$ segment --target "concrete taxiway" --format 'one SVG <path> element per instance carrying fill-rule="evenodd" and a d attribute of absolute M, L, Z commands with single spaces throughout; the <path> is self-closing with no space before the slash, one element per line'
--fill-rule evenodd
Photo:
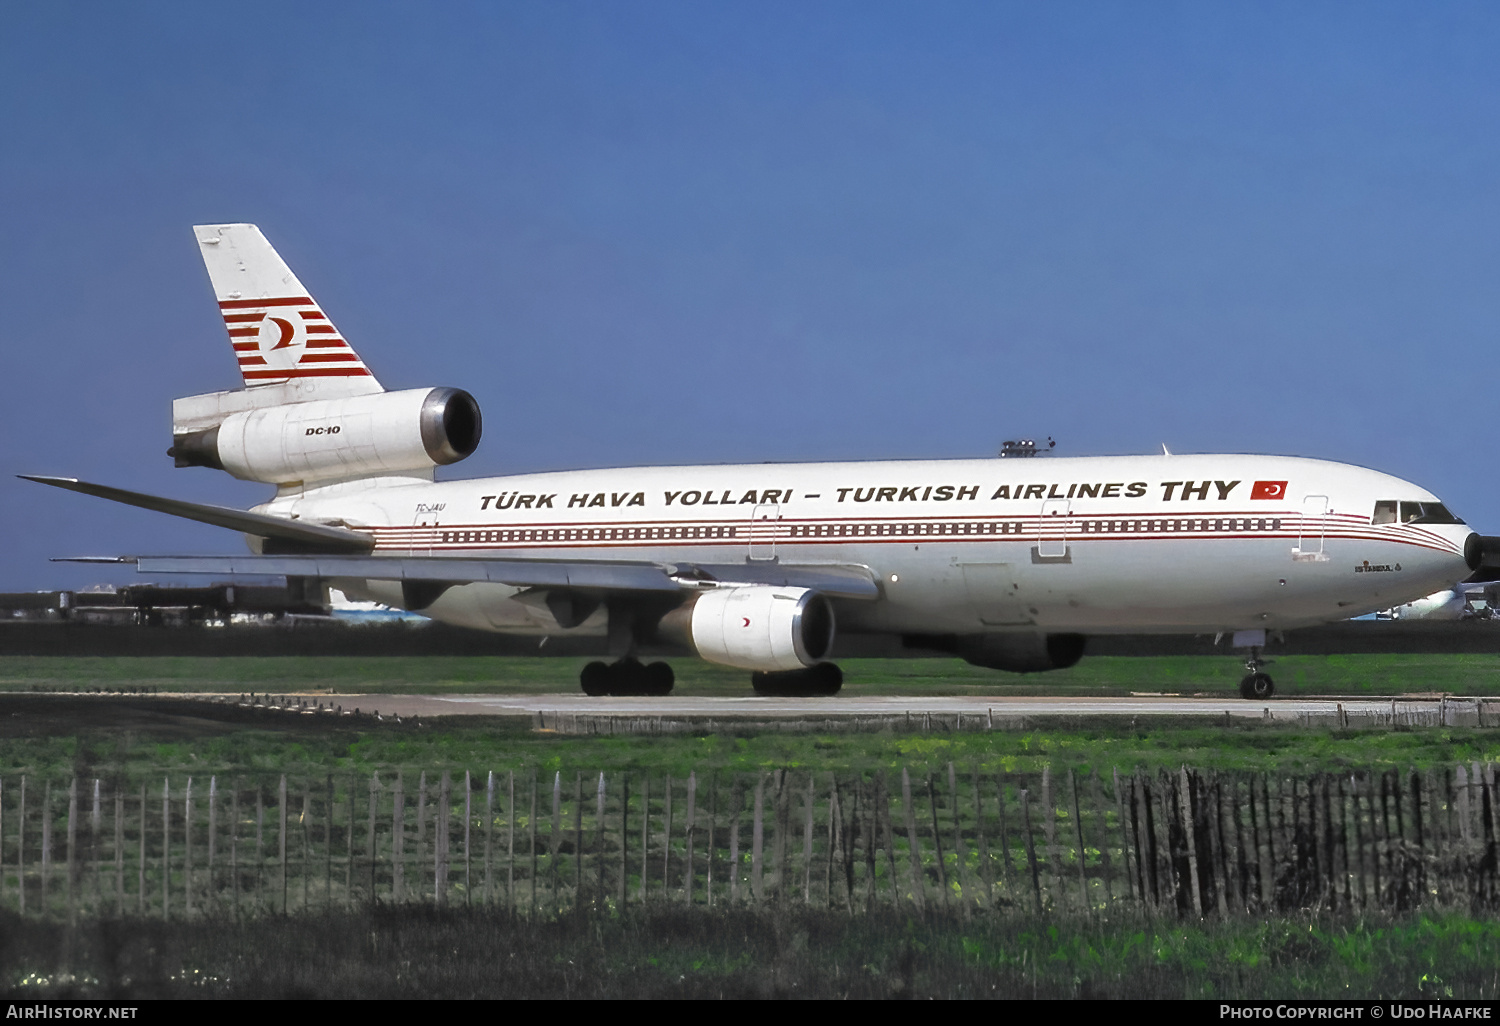
<path fill-rule="evenodd" d="M 683 717 L 704 719 L 869 716 L 971 716 L 989 719 L 1048 716 L 1225 716 L 1284 720 L 1325 716 L 1374 717 L 1384 715 L 1441 717 L 1454 713 L 1500 713 L 1500 702 L 1486 699 L 1482 711 L 1475 700 L 1413 696 L 1391 699 L 1297 698 L 1254 702 L 1232 697 L 1187 697 L 1136 694 L 1124 697 L 933 697 L 905 696 L 805 698 L 664 696 L 660 697 L 591 697 L 580 694 L 502 695 L 339 695 L 336 700 L 345 711 L 357 707 L 364 713 L 428 717 L 475 715 L 496 716 Z"/>

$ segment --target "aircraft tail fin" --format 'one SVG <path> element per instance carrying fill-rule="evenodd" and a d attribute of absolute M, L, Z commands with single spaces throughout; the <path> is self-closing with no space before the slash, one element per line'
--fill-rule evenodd
<path fill-rule="evenodd" d="M 316 378 L 319 396 L 371 394 L 384 391 L 369 369 L 254 224 L 195 225 L 194 230 L 246 388 L 284 384 Z"/>

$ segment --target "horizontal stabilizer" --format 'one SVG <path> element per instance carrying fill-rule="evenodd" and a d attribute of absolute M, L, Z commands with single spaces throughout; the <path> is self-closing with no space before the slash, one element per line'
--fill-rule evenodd
<path fill-rule="evenodd" d="M 411 558 L 337 555 L 245 556 L 141 556 L 129 558 L 141 573 L 178 573 L 219 575 L 267 575 L 458 583 L 491 582 L 517 587 L 566 588 L 611 592 L 674 591 L 717 585 L 759 584 L 808 588 L 833 597 L 871 599 L 879 594 L 869 571 L 863 567 L 754 565 L 667 565 L 639 562 L 571 561 L 531 559 L 467 559 L 432 557 Z"/>
<path fill-rule="evenodd" d="M 374 544 L 373 537 L 357 531 L 297 521 L 225 507 L 193 503 L 84 482 L 69 478 L 26 475 L 17 475 L 24 479 L 187 519 L 297 546 L 305 550 L 348 553 L 370 552 Z"/>

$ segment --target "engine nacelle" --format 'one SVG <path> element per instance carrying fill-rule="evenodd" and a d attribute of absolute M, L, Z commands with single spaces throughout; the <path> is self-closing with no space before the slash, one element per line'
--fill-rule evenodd
<path fill-rule="evenodd" d="M 760 585 L 718 587 L 703 593 L 664 616 L 659 629 L 666 636 L 691 646 L 706 661 L 754 671 L 773 672 L 801 669 L 819 664 L 831 650 L 835 632 L 833 608 L 826 597 L 809 589 Z"/>
<path fill-rule="evenodd" d="M 178 466 L 206 466 L 225 470 L 240 479 L 277 484 L 336 480 L 392 473 L 429 470 L 435 466 L 454 463 L 475 452 L 482 432 L 479 406 L 469 393 L 452 387 L 398 391 L 271 406 L 232 413 L 214 427 L 175 436 L 172 454 Z"/>
<path fill-rule="evenodd" d="M 1018 673 L 1037 672 L 1071 667 L 1079 661 L 1084 653 L 1087 638 L 1079 634 L 1043 634 L 1039 632 L 1018 632 L 963 636 L 956 639 L 951 651 L 972 665 Z"/>

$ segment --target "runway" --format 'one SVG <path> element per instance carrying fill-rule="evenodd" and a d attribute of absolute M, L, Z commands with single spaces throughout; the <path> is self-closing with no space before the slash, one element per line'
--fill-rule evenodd
<path fill-rule="evenodd" d="M 1136 694 L 1124 697 L 997 697 L 845 696 L 801 699 L 758 697 L 590 697 L 579 694 L 509 695 L 340 695 L 337 700 L 344 710 L 358 707 L 363 713 L 422 718 L 472 715 L 549 717 L 666 717 L 719 720 L 724 719 L 875 717 L 962 717 L 989 720 L 1029 717 L 1122 717 L 1203 716 L 1285 720 L 1336 717 L 1365 721 L 1394 716 L 1399 721 L 1430 721 L 1454 724 L 1476 720 L 1493 723 L 1500 719 L 1500 700 L 1448 699 L 1419 696 L 1377 699 L 1305 698 L 1254 702 L 1232 697 L 1187 697 Z"/>

